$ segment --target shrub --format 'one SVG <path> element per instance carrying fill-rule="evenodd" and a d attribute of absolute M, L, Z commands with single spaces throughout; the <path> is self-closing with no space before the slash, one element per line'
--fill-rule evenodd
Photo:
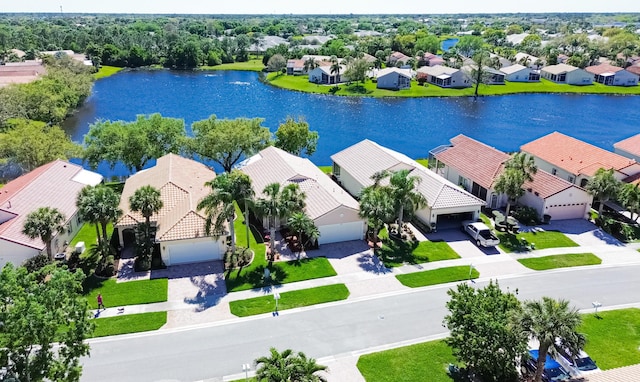
<path fill-rule="evenodd" d="M 528 225 L 535 225 L 539 223 L 538 213 L 534 208 L 527 206 L 520 206 L 513 212 L 513 216 L 522 223 Z"/>
<path fill-rule="evenodd" d="M 340 87 L 338 86 L 333 86 L 333 87 L 329 89 L 329 93 L 334 94 L 340 90 Z"/>
<path fill-rule="evenodd" d="M 110 255 L 102 258 L 98 264 L 96 268 L 95 273 L 97 276 L 110 278 L 109 277 L 115 276 L 114 256 Z"/>
<path fill-rule="evenodd" d="M 30 272 L 35 272 L 39 270 L 52 262 L 50 260 L 47 254 L 40 254 L 33 257 L 26 260 L 23 265 L 24 265 L 26 269 Z"/>

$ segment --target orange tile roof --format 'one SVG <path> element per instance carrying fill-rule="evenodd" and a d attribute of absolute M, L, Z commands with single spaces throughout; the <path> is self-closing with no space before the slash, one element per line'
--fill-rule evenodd
<path fill-rule="evenodd" d="M 533 182 L 525 182 L 522 187 L 525 189 L 531 188 L 532 192 L 537 193 L 536 195 L 543 199 L 546 199 L 567 189 L 573 187 L 580 188 L 563 179 L 542 170 L 538 170 L 533 176 Z"/>
<path fill-rule="evenodd" d="M 587 375 L 584 380 L 586 382 L 634 382 L 638 380 L 638 375 L 640 375 L 640 364 L 639 364 L 629 366 L 612 369 L 596 373 Z"/>
<path fill-rule="evenodd" d="M 638 155 L 640 156 L 640 134 L 627 138 L 614 144 L 614 148 L 622 150 L 627 152 L 631 154 Z"/>
<path fill-rule="evenodd" d="M 521 150 L 576 175 L 582 174 L 588 176 L 593 176 L 599 168 L 611 169 L 626 174 L 624 170 L 636 162 L 622 156 L 600 148 L 558 132 L 554 132 L 545 136 L 521 146 Z"/>
<path fill-rule="evenodd" d="M 609 64 L 603 63 L 604 64 L 595 65 L 586 67 L 585 70 L 590 73 L 594 74 L 599 75 L 606 73 L 615 73 L 623 70 L 623 68 Z"/>

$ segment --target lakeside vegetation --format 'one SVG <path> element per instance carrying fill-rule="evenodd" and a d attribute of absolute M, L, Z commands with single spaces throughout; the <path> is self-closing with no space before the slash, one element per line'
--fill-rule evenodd
<path fill-rule="evenodd" d="M 108 66 L 104 65 L 106 66 L 101 66 L 99 70 L 94 74 L 94 79 L 97 79 L 96 80 L 109 77 L 123 70 L 125 68 L 110 66 Z"/>
<path fill-rule="evenodd" d="M 206 65 L 200 67 L 199 69 L 204 70 L 229 70 L 246 71 L 250 71 L 261 72 L 265 67 L 261 59 L 254 59 L 244 62 L 225 63 L 217 65 L 212 66 Z"/>

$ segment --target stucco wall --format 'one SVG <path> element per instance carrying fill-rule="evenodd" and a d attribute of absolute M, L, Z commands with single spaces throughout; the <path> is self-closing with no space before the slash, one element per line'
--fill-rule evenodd
<path fill-rule="evenodd" d="M 15 243 L 1 239 L 0 240 L 0 268 L 4 267 L 7 263 L 11 262 L 15 267 L 22 265 L 23 262 L 28 259 L 39 254 L 41 252 L 36 249 Z"/>
<path fill-rule="evenodd" d="M 566 83 L 574 85 L 588 85 L 593 83 L 593 75 L 582 69 L 578 69 L 567 73 L 566 78 Z"/>

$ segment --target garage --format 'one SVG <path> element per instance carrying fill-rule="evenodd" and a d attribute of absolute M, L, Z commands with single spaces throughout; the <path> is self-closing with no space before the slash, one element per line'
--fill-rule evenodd
<path fill-rule="evenodd" d="M 584 219 L 586 213 L 587 203 L 573 203 L 575 204 L 553 205 L 549 206 L 546 210 L 546 214 L 551 216 L 552 220 L 579 219 Z"/>
<path fill-rule="evenodd" d="M 172 265 L 191 263 L 206 261 L 221 260 L 222 258 L 222 253 L 218 241 L 215 241 L 209 238 L 208 240 L 194 241 L 190 241 L 175 243 L 166 243 L 161 245 L 162 258 L 167 266 Z"/>
<path fill-rule="evenodd" d="M 364 235 L 364 221 L 355 221 L 357 222 L 352 222 L 340 224 L 326 225 L 318 226 L 321 235 L 318 240 L 319 244 L 325 244 L 348 241 L 355 240 L 362 240 Z"/>

